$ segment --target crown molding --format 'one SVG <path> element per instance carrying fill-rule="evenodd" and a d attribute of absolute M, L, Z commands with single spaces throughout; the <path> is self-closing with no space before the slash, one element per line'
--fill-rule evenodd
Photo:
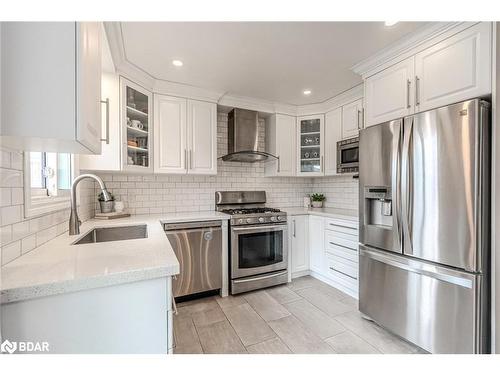
<path fill-rule="evenodd" d="M 356 86 L 345 91 L 323 102 L 314 104 L 298 106 L 297 109 L 297 115 L 299 116 L 312 115 L 316 114 L 325 113 L 338 108 L 359 99 L 362 99 L 364 94 L 364 87 L 362 82 Z"/>
<path fill-rule="evenodd" d="M 257 111 L 266 114 L 278 113 L 292 116 L 324 113 L 358 99 L 363 96 L 363 89 L 361 84 L 323 102 L 305 105 L 293 105 L 284 103 L 274 102 L 249 97 L 227 94 L 221 91 L 206 89 L 185 84 L 158 79 L 152 76 L 128 60 L 126 55 L 120 22 L 104 22 L 104 26 L 108 40 L 110 51 L 117 73 L 124 76 L 154 93 L 188 98 L 216 103 L 223 107 L 243 108 Z"/>
<path fill-rule="evenodd" d="M 472 26 L 478 22 L 432 22 L 423 26 L 373 55 L 366 59 L 354 65 L 351 69 L 354 73 L 358 74 L 365 78 L 371 75 L 411 56 L 452 35 Z"/>
<path fill-rule="evenodd" d="M 229 94 L 225 94 L 219 99 L 218 104 L 222 106 L 228 107 L 243 108 L 259 112 L 266 113 L 278 113 L 290 115 L 295 116 L 297 111 L 297 106 L 280 103 L 272 102 L 260 99 L 249 97 L 235 95 Z"/>

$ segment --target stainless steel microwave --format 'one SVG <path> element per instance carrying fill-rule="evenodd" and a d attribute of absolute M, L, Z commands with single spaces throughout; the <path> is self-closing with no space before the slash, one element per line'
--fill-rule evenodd
<path fill-rule="evenodd" d="M 357 137 L 337 142 L 337 173 L 354 173 L 358 172 L 359 160 L 359 138 Z"/>

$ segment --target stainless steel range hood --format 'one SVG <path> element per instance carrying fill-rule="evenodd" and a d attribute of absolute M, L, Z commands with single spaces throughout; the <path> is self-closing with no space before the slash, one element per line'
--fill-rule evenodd
<path fill-rule="evenodd" d="M 228 153 L 222 157 L 222 161 L 244 162 L 248 163 L 264 161 L 270 157 L 277 158 L 269 153 L 263 152 L 258 150 L 258 112 L 235 108 L 228 113 Z"/>

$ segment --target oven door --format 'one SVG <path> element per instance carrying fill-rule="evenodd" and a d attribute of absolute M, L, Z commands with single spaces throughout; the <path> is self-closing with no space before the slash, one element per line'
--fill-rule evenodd
<path fill-rule="evenodd" d="M 358 167 L 359 163 L 359 145 L 358 141 L 353 143 L 345 144 L 338 144 L 337 149 L 337 154 L 338 164 L 340 168 L 353 168 Z"/>
<path fill-rule="evenodd" d="M 288 262 L 288 242 L 287 225 L 286 223 L 274 225 L 248 226 L 235 227 L 231 228 L 231 277 L 232 279 L 286 269 Z"/>

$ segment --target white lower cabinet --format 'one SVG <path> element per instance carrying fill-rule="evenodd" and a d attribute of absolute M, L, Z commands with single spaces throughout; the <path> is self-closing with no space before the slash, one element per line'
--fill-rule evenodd
<path fill-rule="evenodd" d="M 291 277 L 294 278 L 309 274 L 358 299 L 358 221 L 341 218 L 326 217 L 312 214 L 289 217 L 289 230 L 290 234 L 289 251 L 291 258 Z"/>
<path fill-rule="evenodd" d="M 295 216 L 291 216 L 288 222 L 289 230 L 289 246 L 291 258 L 291 272 L 293 278 L 307 274 L 309 270 L 309 257 L 308 234 L 308 215 L 299 215 Z"/>
<path fill-rule="evenodd" d="M 48 342 L 50 354 L 166 354 L 172 352 L 173 344 L 172 317 L 172 301 L 171 276 L 54 295 L 16 302 L 7 303 L 0 305 L 2 320 L 2 339 L 14 342 Z"/>
<path fill-rule="evenodd" d="M 310 265 L 310 270 L 314 272 L 324 273 L 325 269 L 325 264 L 324 239 L 324 218 L 319 216 L 315 216 L 311 215 L 309 218 L 309 243 Z"/>

